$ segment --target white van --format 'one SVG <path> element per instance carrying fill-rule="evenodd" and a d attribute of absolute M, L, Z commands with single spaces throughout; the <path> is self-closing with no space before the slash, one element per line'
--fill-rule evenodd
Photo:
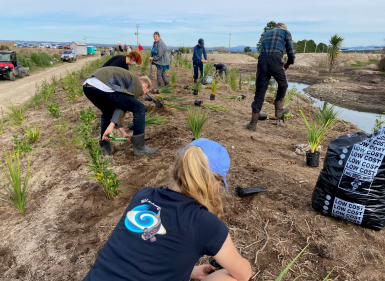
<path fill-rule="evenodd" d="M 47 48 L 51 48 L 51 44 L 49 43 L 45 43 L 45 47 Z"/>
<path fill-rule="evenodd" d="M 45 43 L 40 43 L 39 46 L 39 48 L 45 48 L 46 44 L 45 46 Z"/>

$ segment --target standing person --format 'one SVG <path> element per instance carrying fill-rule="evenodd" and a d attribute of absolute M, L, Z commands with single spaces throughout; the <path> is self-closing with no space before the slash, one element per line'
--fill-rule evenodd
<path fill-rule="evenodd" d="M 113 47 L 110 47 L 109 49 L 111 57 L 114 53 L 113 50 Z"/>
<path fill-rule="evenodd" d="M 166 74 L 166 72 L 169 68 L 170 60 L 168 55 L 167 48 L 165 44 L 161 38 L 159 32 L 155 32 L 153 36 L 154 37 L 154 41 L 151 52 L 150 61 L 156 65 L 157 69 L 157 73 L 158 89 L 161 89 L 161 85 L 162 79 L 163 79 L 165 86 L 168 86 L 169 84 Z"/>
<path fill-rule="evenodd" d="M 174 165 L 173 176 L 175 183 L 171 189 L 162 187 L 153 188 L 147 187 L 140 190 L 135 194 L 117 225 L 98 256 L 94 264 L 83 281 L 103 281 L 107 280 L 122 281 L 134 280 L 183 281 L 194 279 L 209 281 L 247 281 L 251 276 L 251 267 L 248 261 L 240 256 L 232 241 L 228 228 L 217 216 L 223 212 L 222 204 L 219 193 L 219 189 L 223 184 L 227 190 L 226 177 L 230 164 L 230 159 L 228 153 L 224 147 L 218 143 L 207 139 L 202 138 L 194 141 L 184 148 Z M 214 256 L 215 260 L 224 268 L 209 275 L 215 268 L 208 264 L 194 266 L 203 255 Z"/>
<path fill-rule="evenodd" d="M 287 108 L 283 108 L 283 102 L 288 86 L 286 71 L 289 67 L 289 65 L 294 64 L 294 60 L 295 58 L 291 34 L 284 23 L 278 23 L 276 28 L 267 31 L 262 39 L 262 44 L 257 68 L 256 89 L 254 100 L 251 106 L 252 110 L 252 115 L 251 120 L 246 127 L 250 130 L 256 131 L 257 124 L 260 112 L 262 108 L 266 91 L 267 91 L 271 75 L 277 81 L 278 85 L 277 95 L 274 103 L 275 107 L 275 116 L 277 121 L 277 125 L 282 127 L 285 126 L 284 121 L 284 115 L 291 111 Z M 288 59 L 286 63 L 283 63 L 283 55 L 286 48 Z"/>
<path fill-rule="evenodd" d="M 219 75 L 222 79 L 223 77 L 223 72 L 225 72 L 225 77 L 227 77 L 227 71 L 228 69 L 226 65 L 222 64 L 214 64 L 214 69 L 215 67 L 216 71 L 214 75 L 215 76 L 218 72 L 219 70 Z"/>
<path fill-rule="evenodd" d="M 204 40 L 199 38 L 198 43 L 194 48 L 193 56 L 192 56 L 194 75 L 194 81 L 195 85 L 197 83 L 198 75 L 198 67 L 200 71 L 200 78 L 204 77 L 203 76 L 203 63 L 206 63 L 207 61 L 207 55 L 206 51 L 204 47 Z M 202 59 L 202 54 L 204 55 L 204 59 Z"/>
<path fill-rule="evenodd" d="M 127 45 L 127 53 L 130 53 L 132 50 L 130 46 L 131 45 Z"/>
<path fill-rule="evenodd" d="M 99 143 L 102 149 L 103 154 L 110 155 L 114 152 L 109 140 L 109 134 L 112 134 L 115 127 L 119 129 L 123 137 L 132 143 L 134 150 L 134 155 L 138 157 L 141 156 L 154 154 L 158 152 L 159 148 L 151 148 L 145 145 L 145 106 L 137 98 L 142 95 L 146 94 L 151 88 L 151 82 L 147 76 L 138 77 L 132 73 L 120 67 L 109 66 L 100 68 L 90 75 L 85 81 L 83 85 L 83 90 L 86 97 L 98 108 L 102 111 L 101 122 L 101 140 Z M 122 121 L 127 111 L 133 112 L 134 128 L 133 136 L 128 135 L 122 127 Z"/>
<path fill-rule="evenodd" d="M 124 68 L 124 69 L 129 70 L 129 65 L 131 65 L 138 64 L 138 65 L 142 64 L 142 57 L 141 53 L 137 50 L 133 50 L 135 51 L 132 51 L 128 54 L 124 56 L 125 55 L 118 55 L 113 57 L 106 62 L 102 67 L 113 66 Z"/>
<path fill-rule="evenodd" d="M 118 41 L 118 46 L 117 44 L 114 48 L 114 52 L 119 55 L 123 55 L 124 53 L 124 51 L 121 45 L 121 43 L 122 42 Z"/>
<path fill-rule="evenodd" d="M 105 54 L 105 49 L 102 48 L 101 51 L 101 56 L 102 58 Z"/>
<path fill-rule="evenodd" d="M 138 48 L 141 53 L 143 50 L 143 46 L 142 48 L 141 44 L 139 44 Z"/>
<path fill-rule="evenodd" d="M 171 51 L 171 60 L 173 63 L 174 59 L 174 55 L 175 51 L 173 48 Z"/>

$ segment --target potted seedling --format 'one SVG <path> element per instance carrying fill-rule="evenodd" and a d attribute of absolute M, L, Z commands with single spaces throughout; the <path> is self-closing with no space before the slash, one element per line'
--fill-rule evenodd
<path fill-rule="evenodd" d="M 198 92 L 202 92 L 202 88 L 203 89 L 201 84 L 200 81 L 197 82 L 193 84 L 195 85 L 189 88 L 193 91 L 193 95 L 198 95 Z"/>
<path fill-rule="evenodd" d="M 200 135 L 203 127 L 208 118 L 208 109 L 203 115 L 201 108 L 202 107 L 194 107 L 196 108 L 192 108 L 188 109 L 187 119 L 186 123 L 188 128 L 189 128 L 193 135 L 195 140 L 200 138 Z"/>
<path fill-rule="evenodd" d="M 210 96 L 210 100 L 215 100 L 215 96 L 218 85 L 218 82 L 217 84 L 216 79 L 213 79 L 212 82 L 211 88 L 212 94 Z"/>
<path fill-rule="evenodd" d="M 319 154 L 318 148 L 324 137 L 326 133 L 331 127 L 334 124 L 339 120 L 335 118 L 330 120 L 323 124 L 317 122 L 310 119 L 309 123 L 301 109 L 299 111 L 301 116 L 304 121 L 306 128 L 305 132 L 310 150 L 306 155 L 306 164 L 311 167 L 319 167 L 319 158 L 320 152 Z"/>

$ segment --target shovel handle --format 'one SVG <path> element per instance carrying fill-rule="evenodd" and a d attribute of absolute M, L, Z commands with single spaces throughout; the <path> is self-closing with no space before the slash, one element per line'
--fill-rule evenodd
<path fill-rule="evenodd" d="M 113 134 L 109 134 L 109 137 L 112 138 L 112 141 L 127 141 L 127 138 L 116 138 Z"/>

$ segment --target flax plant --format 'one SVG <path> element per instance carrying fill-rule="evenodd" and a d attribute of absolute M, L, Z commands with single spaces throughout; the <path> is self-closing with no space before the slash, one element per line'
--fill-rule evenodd
<path fill-rule="evenodd" d="M 186 124 L 192 133 L 194 137 L 194 139 L 199 139 L 202 130 L 205 123 L 208 119 L 208 110 L 204 113 L 202 113 L 201 109 L 202 108 L 198 107 L 196 108 L 192 108 L 188 109 L 187 118 Z"/>

